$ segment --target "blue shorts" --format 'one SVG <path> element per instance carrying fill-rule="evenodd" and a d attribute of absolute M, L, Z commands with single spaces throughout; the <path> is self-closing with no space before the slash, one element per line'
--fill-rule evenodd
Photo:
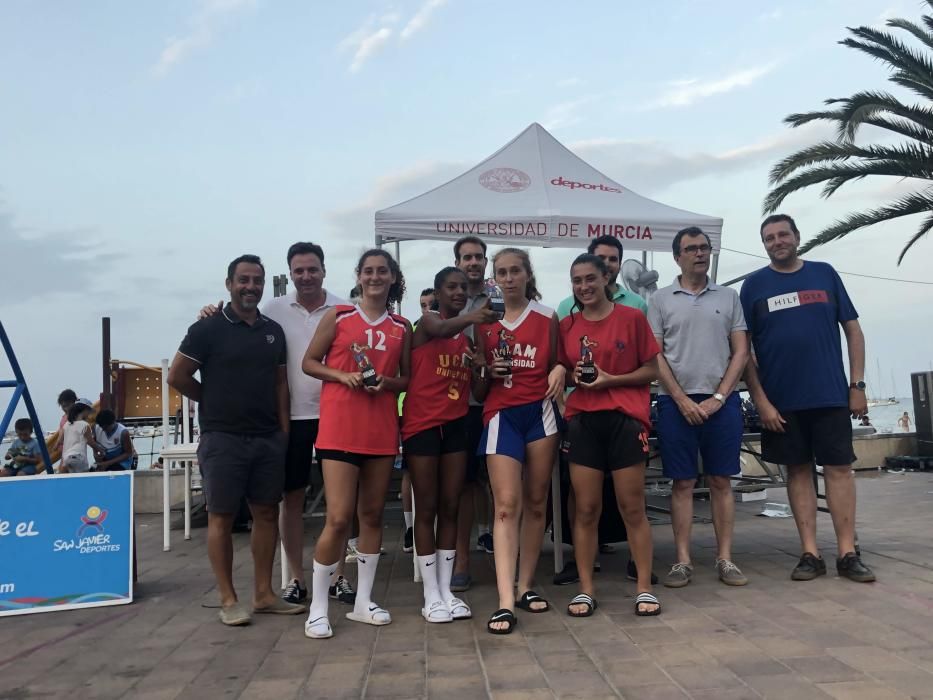
<path fill-rule="evenodd" d="M 671 397 L 663 394 L 658 397 L 658 418 L 656 426 L 659 440 L 664 476 L 676 480 L 696 479 L 699 472 L 698 453 L 703 459 L 703 473 L 708 475 L 731 476 L 741 472 L 739 457 L 744 424 L 738 392 L 733 392 L 718 411 L 702 425 L 694 426 L 688 423 Z M 699 403 L 711 395 L 694 394 L 689 397 Z"/>
<path fill-rule="evenodd" d="M 523 463 L 525 459 L 526 445 L 549 436 L 558 434 L 563 428 L 563 421 L 556 404 L 551 398 L 507 408 L 496 413 L 484 428 L 477 450 L 477 455 L 487 455 L 494 454 L 507 456 Z"/>

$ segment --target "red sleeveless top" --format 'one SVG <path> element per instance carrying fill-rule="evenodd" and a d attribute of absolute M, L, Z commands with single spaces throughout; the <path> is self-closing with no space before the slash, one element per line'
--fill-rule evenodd
<path fill-rule="evenodd" d="M 477 326 L 477 333 L 481 334 L 485 347 L 486 363 L 491 364 L 499 352 L 499 346 L 507 346 L 512 357 L 512 374 L 511 381 L 495 378 L 490 379 L 490 387 L 484 405 L 484 423 L 488 423 L 495 414 L 502 409 L 543 400 L 547 393 L 547 378 L 551 361 L 550 328 L 554 314 L 553 310 L 535 301 L 530 302 L 517 321 L 511 323 L 504 320 Z"/>
<path fill-rule="evenodd" d="M 401 436 L 405 440 L 420 432 L 465 416 L 468 412 L 470 391 L 471 369 L 463 365 L 463 355 L 469 348 L 467 336 L 462 331 L 452 338 L 436 337 L 412 350 L 410 379 L 403 410 Z"/>
<path fill-rule="evenodd" d="M 389 391 L 370 394 L 363 389 L 352 389 L 338 382 L 324 381 L 322 386 L 319 430 L 316 442 L 316 448 L 374 455 L 393 455 L 398 453 L 399 442 L 398 431 L 397 395 Z M 398 373 L 407 324 L 404 318 L 387 312 L 375 321 L 369 321 L 357 306 L 337 305 L 336 310 L 336 324 L 334 340 L 323 361 L 326 366 L 348 372 L 361 371 L 360 362 L 364 354 L 379 376 L 394 377 Z"/>

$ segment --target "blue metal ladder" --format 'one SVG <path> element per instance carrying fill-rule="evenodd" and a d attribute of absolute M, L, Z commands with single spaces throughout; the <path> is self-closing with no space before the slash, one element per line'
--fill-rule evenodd
<path fill-rule="evenodd" d="M 0 380 L 0 388 L 13 388 L 14 392 L 0 423 L 0 437 L 5 436 L 20 399 L 23 399 L 30 418 L 33 424 L 34 433 L 39 444 L 41 455 L 47 467 L 47 474 L 54 473 L 44 434 L 41 428 L 39 420 L 21 369 L 2 323 L 0 321 L 0 339 L 15 378 L 11 380 Z"/>

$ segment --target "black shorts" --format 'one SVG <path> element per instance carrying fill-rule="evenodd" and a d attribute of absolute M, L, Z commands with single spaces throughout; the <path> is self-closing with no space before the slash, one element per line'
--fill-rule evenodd
<path fill-rule="evenodd" d="M 247 435 L 211 431 L 201 435 L 197 453 L 208 512 L 219 514 L 234 514 L 238 512 L 243 498 L 254 504 L 277 504 L 281 499 L 284 485 L 287 438 L 281 431 L 263 435 Z"/>
<path fill-rule="evenodd" d="M 761 446 L 762 458 L 768 462 L 790 466 L 814 462 L 821 465 L 839 466 L 850 465 L 856 458 L 853 450 L 851 416 L 849 409 L 842 407 L 831 407 L 786 412 L 782 411 L 781 416 L 785 419 L 784 434 L 762 429 Z"/>
<path fill-rule="evenodd" d="M 310 477 L 314 459 L 314 445 L 318 432 L 319 419 L 307 419 L 305 420 L 291 420 L 290 425 L 289 439 L 286 458 L 286 466 L 284 491 L 287 492 L 306 488 L 310 482 Z"/>
<path fill-rule="evenodd" d="M 468 455 L 465 477 L 465 483 L 488 482 L 488 475 L 486 471 L 486 463 L 485 456 L 476 454 L 484 431 L 483 416 L 483 405 L 470 405 L 466 418 L 466 447 Z"/>
<path fill-rule="evenodd" d="M 618 411 L 605 410 L 601 411 L 578 413 L 571 418 L 565 436 L 563 448 L 570 463 L 610 472 L 626 467 L 645 464 L 648 456 L 647 431 L 641 422 Z"/>
<path fill-rule="evenodd" d="M 338 450 L 319 450 L 315 453 L 320 461 L 328 460 L 344 462 L 348 463 L 358 468 L 362 467 L 366 461 L 378 459 L 390 459 L 395 460 L 396 455 L 380 455 L 357 453 Z"/>
<path fill-rule="evenodd" d="M 467 416 L 459 418 L 442 425 L 427 429 L 415 434 L 403 441 L 403 455 L 418 456 L 436 456 L 458 452 L 465 452 L 467 448 Z"/>

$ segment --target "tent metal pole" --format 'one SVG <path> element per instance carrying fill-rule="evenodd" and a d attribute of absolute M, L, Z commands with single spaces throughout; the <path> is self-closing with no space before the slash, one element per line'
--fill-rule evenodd
<path fill-rule="evenodd" d="M 401 264 L 400 253 L 400 243 L 397 239 L 394 244 L 395 250 L 395 256 L 396 262 L 398 262 L 400 266 Z"/>
<path fill-rule="evenodd" d="M 719 255 L 717 252 L 712 255 L 711 262 L 710 277 L 713 282 L 717 282 Z"/>
<path fill-rule="evenodd" d="M 642 257 L 641 261 L 643 265 L 647 268 L 647 264 L 648 260 L 647 255 L 647 251 L 642 251 L 641 255 Z"/>
<path fill-rule="evenodd" d="M 376 234 L 375 237 L 375 247 L 381 249 L 383 246 L 383 239 L 381 235 L 382 234 Z"/>

